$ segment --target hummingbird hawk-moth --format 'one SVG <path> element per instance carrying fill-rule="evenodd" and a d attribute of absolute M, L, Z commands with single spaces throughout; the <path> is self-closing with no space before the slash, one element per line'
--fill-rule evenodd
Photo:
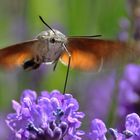
<path fill-rule="evenodd" d="M 88 71 L 89 70 L 98 70 L 101 66 L 102 65 L 106 66 L 107 65 L 113 65 L 131 56 L 134 52 L 134 48 L 127 47 L 126 43 L 121 42 L 117 41 L 105 40 L 95 38 L 93 37 L 97 37 L 100 35 L 94 36 L 74 36 L 68 37 L 61 33 L 60 31 L 53 29 L 47 25 L 50 29 L 46 31 L 44 31 L 37 35 L 35 39 L 16 44 L 5 48 L 0 49 L 0 67 L 3 68 L 9 69 L 14 68 L 18 66 L 22 66 L 25 70 L 30 70 L 39 68 L 39 67 L 42 63 L 51 64 L 56 64 L 59 60 L 63 63 L 67 65 L 68 65 L 69 59 L 70 58 L 71 58 L 70 67 L 74 68 Z M 41 20 L 46 24 L 42 18 L 40 17 Z"/>
<path fill-rule="evenodd" d="M 55 64 L 54 68 L 59 60 L 70 67 L 82 70 L 89 71 L 94 70 L 98 70 L 104 66 L 105 66 L 109 67 L 117 64 L 132 58 L 138 55 L 135 54 L 139 54 L 136 47 L 129 47 L 123 42 L 107 40 L 100 39 L 94 38 L 99 36 L 100 35 L 94 36 L 70 36 L 68 37 L 64 35 L 64 34 L 57 30 L 53 29 L 40 17 L 40 18 L 45 25 L 50 28 L 49 30 L 41 32 L 35 39 L 16 44 L 5 48 L 0 49 L 0 68 L 10 69 L 18 66 L 22 66 L 24 70 L 31 70 L 39 68 L 39 67 L 42 63 L 49 64 Z M 68 75 L 68 70 L 67 73 Z"/>

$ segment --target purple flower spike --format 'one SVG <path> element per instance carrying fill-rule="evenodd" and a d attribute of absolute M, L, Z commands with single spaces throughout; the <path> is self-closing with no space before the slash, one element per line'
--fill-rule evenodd
<path fill-rule="evenodd" d="M 126 119 L 126 123 L 125 124 L 126 130 L 130 131 L 131 132 L 135 135 L 140 137 L 140 118 L 136 113 L 132 113 L 132 114 L 127 115 Z"/>
<path fill-rule="evenodd" d="M 139 106 L 140 98 L 140 85 L 139 87 L 140 79 L 140 66 L 132 64 L 128 64 L 130 65 L 127 65 L 125 71 L 124 70 L 124 75 L 121 81 L 120 82 L 119 100 L 118 106 L 119 105 L 118 109 L 118 113 L 121 119 L 121 120 L 123 124 L 125 120 L 123 119 L 126 115 L 131 113 L 134 112 L 138 113 L 139 111 L 140 104 Z"/>
<path fill-rule="evenodd" d="M 126 116 L 125 129 L 123 132 L 119 132 L 115 129 L 111 128 L 109 130 L 110 133 L 114 139 L 115 140 L 127 140 L 125 139 L 132 140 L 139 140 L 140 138 L 140 118 L 136 113 L 132 113 L 130 114 L 129 114 Z"/>
<path fill-rule="evenodd" d="M 95 120 L 92 120 L 91 127 L 91 133 L 90 131 L 89 136 L 90 140 L 106 140 L 105 133 L 106 135 L 107 129 L 105 125 L 102 120 L 97 119 L 93 119 Z"/>
<path fill-rule="evenodd" d="M 14 139 L 25 140 L 77 140 L 81 140 L 81 135 L 85 135 L 83 131 L 77 130 L 81 125 L 81 121 L 79 120 L 84 117 L 84 113 L 80 112 L 78 112 L 79 106 L 77 100 L 72 97 L 72 95 L 68 94 L 62 95 L 59 91 L 55 90 L 50 93 L 46 92 L 48 91 L 42 91 L 41 96 L 37 97 L 37 95 L 35 91 L 27 90 L 25 90 L 22 94 L 20 101 L 20 103 L 13 101 L 13 108 L 16 112 L 8 115 L 7 118 L 6 122 L 9 127 L 14 135 Z"/>

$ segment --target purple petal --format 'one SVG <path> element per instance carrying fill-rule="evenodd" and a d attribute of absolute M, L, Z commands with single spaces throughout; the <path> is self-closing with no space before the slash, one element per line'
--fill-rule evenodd
<path fill-rule="evenodd" d="M 124 74 L 125 79 L 129 81 L 131 85 L 135 86 L 135 87 L 139 88 L 138 82 L 139 84 L 140 82 L 140 67 L 138 65 L 130 64 L 128 65 L 127 66 L 125 72 L 125 76 Z"/>
<path fill-rule="evenodd" d="M 62 94 L 57 90 L 53 90 L 50 94 L 51 98 L 54 97 L 55 97 L 59 100 L 62 101 L 64 97 L 63 98 L 63 94 Z"/>
<path fill-rule="evenodd" d="M 12 106 L 15 111 L 16 111 L 17 115 L 19 115 L 21 110 L 21 105 L 17 102 L 14 100 L 12 100 Z"/>
<path fill-rule="evenodd" d="M 53 108 L 53 109 L 57 109 L 60 105 L 60 104 L 58 99 L 53 97 L 52 99 L 51 97 L 51 104 Z"/>
<path fill-rule="evenodd" d="M 125 124 L 126 130 L 128 130 L 132 132 L 138 136 L 140 136 L 140 118 L 136 113 L 132 113 L 132 114 L 127 115 L 126 119 L 126 123 Z"/>
<path fill-rule="evenodd" d="M 91 127 L 91 132 L 89 134 L 89 138 L 92 140 L 92 138 L 98 139 L 101 140 L 105 140 L 106 139 L 105 135 L 107 131 L 107 129 L 105 125 L 102 120 L 97 119 L 93 119 L 95 120 L 92 120 Z"/>
<path fill-rule="evenodd" d="M 41 93 L 41 97 L 51 98 L 50 97 L 50 95 L 48 91 L 42 91 Z"/>
<path fill-rule="evenodd" d="M 27 97 L 31 99 L 30 100 L 34 102 L 35 101 L 36 101 L 37 96 L 36 92 L 28 89 L 29 90 L 24 90 L 22 93 L 22 95 L 20 99 L 21 103 L 23 100 L 23 99 Z"/>

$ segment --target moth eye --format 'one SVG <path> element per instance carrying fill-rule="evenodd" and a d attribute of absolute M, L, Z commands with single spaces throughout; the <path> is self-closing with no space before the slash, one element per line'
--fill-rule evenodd
<path fill-rule="evenodd" d="M 50 41 L 51 43 L 55 43 L 55 39 L 53 38 L 51 38 Z"/>

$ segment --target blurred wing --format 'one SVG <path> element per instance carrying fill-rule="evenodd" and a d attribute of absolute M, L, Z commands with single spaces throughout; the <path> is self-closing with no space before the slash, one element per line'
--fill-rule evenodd
<path fill-rule="evenodd" d="M 126 57 L 126 55 L 129 50 L 124 43 L 120 42 L 110 41 L 97 39 L 87 38 L 81 38 L 70 37 L 68 40 L 67 48 L 69 52 L 70 52 L 72 57 L 71 60 L 71 65 L 69 65 L 73 68 L 75 68 L 83 70 L 100 70 L 102 67 L 107 65 L 112 66 L 115 64 L 120 62 L 119 60 L 125 59 Z M 66 52 L 63 52 L 61 59 L 62 63 L 66 64 L 67 66 L 68 62 L 68 56 Z"/>
<path fill-rule="evenodd" d="M 9 69 L 13 68 L 17 66 L 21 66 L 25 61 L 31 59 L 33 56 L 33 47 L 36 45 L 37 41 L 38 40 L 33 40 L 29 41 L 17 44 L 1 49 L 0 50 L 0 67 L 7 69 Z"/>

